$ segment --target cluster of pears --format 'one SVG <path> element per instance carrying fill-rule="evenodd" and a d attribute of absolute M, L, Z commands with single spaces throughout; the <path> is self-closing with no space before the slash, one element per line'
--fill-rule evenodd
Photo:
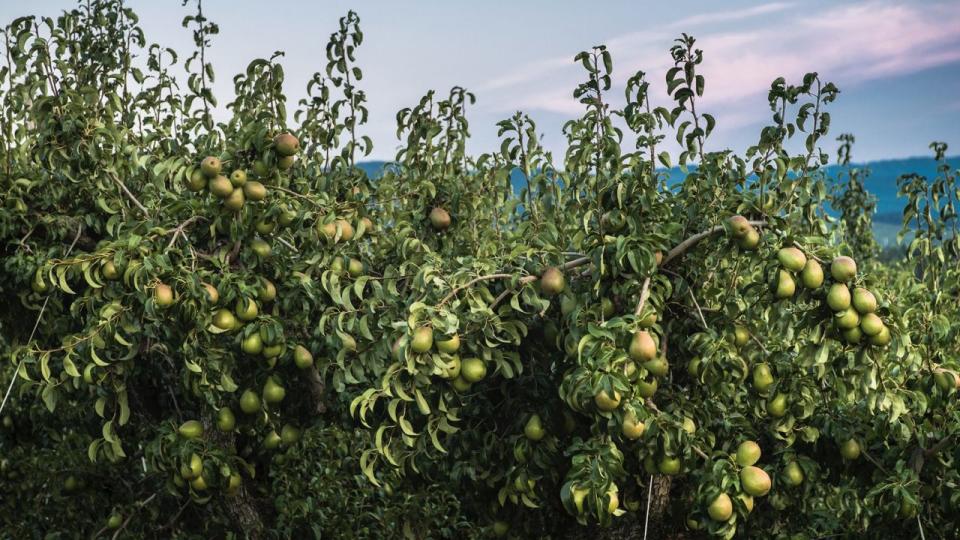
<path fill-rule="evenodd" d="M 759 247 L 760 237 L 759 233 L 744 216 L 737 215 L 730 218 L 728 222 L 732 236 L 740 248 L 746 250 L 755 250 Z"/>
<path fill-rule="evenodd" d="M 834 322 L 837 329 L 848 344 L 859 344 L 865 339 L 872 346 L 887 346 L 891 340 L 890 330 L 876 312 L 878 305 L 877 297 L 866 288 L 856 287 L 851 291 L 849 285 L 857 276 L 857 264 L 852 258 L 845 256 L 838 256 L 831 261 L 829 270 L 832 280 L 825 299 L 827 305 L 834 313 Z M 795 247 L 786 247 L 779 250 L 777 256 L 782 268 L 779 270 L 775 293 L 780 299 L 793 297 L 796 287 L 792 272 L 799 272 L 801 282 L 806 289 L 817 289 L 824 285 L 825 277 L 823 269 L 817 260 L 812 258 L 808 259 L 802 251 Z"/>
<path fill-rule="evenodd" d="M 771 480 L 766 471 L 755 465 L 761 457 L 761 448 L 755 441 L 744 441 L 738 447 L 734 459 L 736 463 L 740 468 L 739 478 L 742 491 L 737 497 L 742 501 L 748 512 L 752 511 L 754 504 L 754 497 L 761 497 L 767 495 L 771 488 Z M 733 513 L 733 501 L 727 493 L 720 493 L 708 505 L 707 512 L 711 519 L 720 522 L 728 521 Z M 798 483 L 803 481 L 802 472 L 797 465 L 800 475 Z"/>
<path fill-rule="evenodd" d="M 487 366 L 482 359 L 474 357 L 461 360 L 458 354 L 461 344 L 459 334 L 455 333 L 439 339 L 434 339 L 434 329 L 430 326 L 420 326 L 413 330 L 409 343 L 409 351 L 416 354 L 426 354 L 435 348 L 440 354 L 443 364 L 435 369 L 434 373 L 451 382 L 452 386 L 459 392 L 467 392 L 473 384 L 485 378 L 487 374 Z M 398 357 L 403 338 L 396 339 L 393 348 L 394 358 Z"/>
<path fill-rule="evenodd" d="M 203 459 L 196 453 L 192 453 L 180 465 L 179 475 L 174 474 L 173 479 L 175 485 L 182 487 L 188 482 L 193 490 L 197 492 L 206 491 L 209 487 L 209 479 L 211 475 L 206 469 Z M 181 437 L 188 440 L 197 440 L 203 437 L 204 429 L 202 423 L 197 420 L 188 420 L 179 426 L 178 432 Z M 242 483 L 242 477 L 234 470 L 230 475 L 227 482 L 227 493 L 232 494 L 239 490 Z"/>
<path fill-rule="evenodd" d="M 628 348 L 629 359 L 624 366 L 624 374 L 635 386 L 636 395 L 644 399 L 652 397 L 658 388 L 658 379 L 666 375 L 669 370 L 669 364 L 665 356 L 659 352 L 657 342 L 648 330 L 639 330 L 634 333 Z M 598 410 L 605 412 L 610 412 L 619 408 L 621 403 L 621 393 L 615 390 L 611 393 L 605 390 L 600 390 L 594 397 L 594 403 Z M 631 439 L 639 438 L 644 429 L 643 423 L 638 420 L 628 412 L 624 417 L 623 426 L 624 435 Z M 648 379 L 639 378 L 638 364 L 652 377 Z"/>
<path fill-rule="evenodd" d="M 194 170 L 187 180 L 187 188 L 195 193 L 207 189 L 215 196 L 223 200 L 224 207 L 238 213 L 247 201 L 261 201 L 266 198 L 267 189 L 261 182 L 249 179 L 247 171 L 241 168 L 233 170 L 228 177 L 222 173 L 223 165 L 220 159 L 214 156 L 207 156 L 202 160 L 198 169 Z M 274 138 L 274 150 L 277 155 L 277 166 L 284 171 L 292 166 L 300 145 L 298 139 L 290 133 L 283 133 Z M 257 161 L 254 165 L 254 173 L 259 177 L 266 177 L 269 173 L 269 169 L 263 161 Z"/>

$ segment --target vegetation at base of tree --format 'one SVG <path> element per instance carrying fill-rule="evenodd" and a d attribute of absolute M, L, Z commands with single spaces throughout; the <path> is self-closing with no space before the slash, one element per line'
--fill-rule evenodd
<path fill-rule="evenodd" d="M 54 19 L 25 17 L 4 26 L 0 64 L 0 298 L 0 383 L 12 390 L 0 413 L 0 532 L 17 537 L 326 538 L 625 538 L 769 538 L 958 536 L 960 303 L 957 171 L 946 162 L 946 144 L 932 144 L 938 176 L 904 175 L 903 262 L 881 263 L 870 220 L 875 203 L 850 161 L 853 137 L 841 136 L 842 178 L 826 177 L 829 107 L 840 91 L 813 72 L 794 82 L 774 80 L 767 95 L 772 115 L 755 144 L 741 154 L 712 145 L 716 119 L 704 109 L 703 53 L 687 34 L 673 42 L 666 96 L 653 95 L 644 71 L 614 85 L 612 53 L 601 45 L 576 55 L 584 80 L 572 91 L 584 114 L 562 126 L 569 145 L 561 157 L 544 150 L 533 118 L 521 112 L 498 123 L 500 148 L 475 156 L 466 153 L 474 95 L 462 87 L 427 95 L 396 115 L 399 146 L 394 162 L 375 180 L 356 164 L 374 149 L 363 130 L 368 114 L 359 59 L 364 36 L 353 11 L 341 19 L 301 100 L 287 102 L 281 53 L 254 61 L 236 77 L 227 119 L 215 122 L 209 50 L 219 30 L 197 0 L 183 21 L 197 45 L 189 57 L 148 41 L 133 10 L 119 0 L 90 0 Z M 688 171 L 683 181 L 668 185 L 664 171 L 677 164 Z M 518 194 L 510 181 L 516 170 L 525 182 Z M 675 156 L 665 150 L 668 137 L 682 148 Z"/>

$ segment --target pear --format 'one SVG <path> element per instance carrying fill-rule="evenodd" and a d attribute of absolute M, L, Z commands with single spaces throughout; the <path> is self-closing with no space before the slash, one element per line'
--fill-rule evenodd
<path fill-rule="evenodd" d="M 241 341 L 241 348 L 244 353 L 251 355 L 258 355 L 262 353 L 264 346 L 262 339 L 258 331 L 255 331 Z"/>
<path fill-rule="evenodd" d="M 208 178 L 214 178 L 220 174 L 222 166 L 221 162 L 217 157 L 211 156 L 207 156 L 201 161 L 200 168 L 202 173 Z"/>
<path fill-rule="evenodd" d="M 751 227 L 745 236 L 737 239 L 737 243 L 740 248 L 747 251 L 752 251 L 758 248 L 760 241 L 760 236 L 758 231 Z"/>
<path fill-rule="evenodd" d="M 779 250 L 777 254 L 778 262 L 787 270 L 794 272 L 798 272 L 802 270 L 806 264 L 807 259 L 802 251 L 795 247 L 786 247 Z"/>
<path fill-rule="evenodd" d="M 189 420 L 180 425 L 178 431 L 181 436 L 187 439 L 197 439 L 203 435 L 203 425 L 198 420 Z"/>
<path fill-rule="evenodd" d="M 629 347 L 628 352 L 631 358 L 637 362 L 647 362 L 653 360 L 656 356 L 658 351 L 656 343 L 649 332 L 642 330 L 634 334 Z"/>
<path fill-rule="evenodd" d="M 274 139 L 274 146 L 277 153 L 281 156 L 292 156 L 298 153 L 300 148 L 300 142 L 295 136 L 288 132 L 277 135 Z"/>
<path fill-rule="evenodd" d="M 871 345 L 878 346 L 885 346 L 889 344 L 891 340 L 891 335 L 888 327 L 884 326 L 876 335 L 870 336 L 868 337 L 868 341 Z"/>
<path fill-rule="evenodd" d="M 205 290 L 206 298 L 210 304 L 215 305 L 219 302 L 219 292 L 216 287 L 208 283 L 204 283 L 203 286 Z"/>
<path fill-rule="evenodd" d="M 780 418 L 786 415 L 788 403 L 787 395 L 782 393 L 777 393 L 767 404 L 767 412 L 773 417 Z"/>
<path fill-rule="evenodd" d="M 636 383 L 636 391 L 639 396 L 643 398 L 651 398 L 656 393 L 658 386 L 658 382 L 656 378 L 649 381 L 643 380 L 638 380 Z"/>
<path fill-rule="evenodd" d="M 161 283 L 154 288 L 154 300 L 157 306 L 161 308 L 165 308 L 171 306 L 174 301 L 174 294 L 172 288 L 168 285 Z"/>
<path fill-rule="evenodd" d="M 880 334 L 883 330 L 886 327 L 880 317 L 876 315 L 876 313 L 869 312 L 862 316 L 860 322 L 860 328 L 864 334 L 871 337 Z"/>
<path fill-rule="evenodd" d="M 271 430 L 264 438 L 262 443 L 264 448 L 268 450 L 272 450 L 277 449 L 280 445 L 282 441 L 281 437 L 275 430 Z"/>
<path fill-rule="evenodd" d="M 812 289 L 820 288 L 824 281 L 824 273 L 822 267 L 819 262 L 813 259 L 808 259 L 800 274 L 801 282 L 805 288 Z"/>
<path fill-rule="evenodd" d="M 838 282 L 845 283 L 850 281 L 857 275 L 857 267 L 856 263 L 852 258 L 845 256 L 838 256 L 831 263 L 831 276 Z"/>
<path fill-rule="evenodd" d="M 235 310 L 237 318 L 246 322 L 254 320 L 258 315 L 259 312 L 258 307 L 255 301 L 249 298 L 241 298 L 237 302 Z"/>
<path fill-rule="evenodd" d="M 844 442 L 841 446 L 840 451 L 841 455 L 844 459 L 852 461 L 858 459 L 861 453 L 860 445 L 856 440 L 851 438 Z"/>
<path fill-rule="evenodd" d="M 262 281 L 262 286 L 258 294 L 258 299 L 262 302 L 271 302 L 276 298 L 277 294 L 276 286 L 269 279 L 263 278 Z"/>
<path fill-rule="evenodd" d="M 359 260 L 351 258 L 348 263 L 348 272 L 351 277 L 356 278 L 362 276 L 364 271 L 364 267 L 363 263 Z"/>
<path fill-rule="evenodd" d="M 280 434 L 280 438 L 282 446 L 290 446 L 299 441 L 301 434 L 300 430 L 295 426 L 287 424 L 282 427 Z"/>
<path fill-rule="evenodd" d="M 614 391 L 612 395 L 605 390 L 601 390 L 594 396 L 594 402 L 597 408 L 601 411 L 609 412 L 617 409 L 620 405 L 621 399 L 621 395 L 618 391 Z"/>
<path fill-rule="evenodd" d="M 199 169 L 192 171 L 191 175 L 186 180 L 185 184 L 188 190 L 195 192 L 202 191 L 207 185 L 207 176 Z"/>
<path fill-rule="evenodd" d="M 874 294 L 865 288 L 859 287 L 854 289 L 852 296 L 852 305 L 859 313 L 864 315 L 875 312 L 878 309 L 877 300 Z"/>
<path fill-rule="evenodd" d="M 845 310 L 849 308 L 851 304 L 851 296 L 848 287 L 842 283 L 834 283 L 830 288 L 827 297 L 827 304 L 832 310 L 837 312 Z"/>
<path fill-rule="evenodd" d="M 219 175 L 209 181 L 208 186 L 209 189 L 212 194 L 222 199 L 226 198 L 232 194 L 234 190 L 233 185 L 227 177 Z"/>
<path fill-rule="evenodd" d="M 669 372 L 669 366 L 666 357 L 661 355 L 660 357 L 649 361 L 642 364 L 645 369 L 654 377 L 663 377 Z"/>
<path fill-rule="evenodd" d="M 265 199 L 267 194 L 267 191 L 265 187 L 262 183 L 255 181 L 245 182 L 243 186 L 243 192 L 247 199 L 254 201 L 261 201 Z"/>
<path fill-rule="evenodd" d="M 842 330 L 841 334 L 846 342 L 853 345 L 861 342 L 863 336 L 863 333 L 859 327 L 854 327 L 846 330 Z"/>
<path fill-rule="evenodd" d="M 728 219 L 728 224 L 732 234 L 736 238 L 741 238 L 746 236 L 752 228 L 747 218 L 740 215 L 735 215 Z"/>
<path fill-rule="evenodd" d="M 229 178 L 231 183 L 234 187 L 241 187 L 245 185 L 247 181 L 247 172 L 241 169 L 237 169 L 232 172 Z"/>
<path fill-rule="evenodd" d="M 460 339 L 458 334 L 454 334 L 447 339 L 437 340 L 436 343 L 437 348 L 441 353 L 452 354 L 458 351 L 460 347 Z"/>
<path fill-rule="evenodd" d="M 557 267 L 549 267 L 542 273 L 540 281 L 540 287 L 542 292 L 547 295 L 554 295 L 562 293 L 565 288 L 565 278 L 562 272 Z"/>
<path fill-rule="evenodd" d="M 744 346 L 749 340 L 750 334 L 746 327 L 738 324 L 734 328 L 734 342 L 735 346 L 740 347 Z"/>
<path fill-rule="evenodd" d="M 272 248 L 269 243 L 259 238 L 254 238 L 250 244 L 252 249 L 257 256 L 262 259 L 268 258 L 272 253 Z"/>
<path fill-rule="evenodd" d="M 804 481 L 804 474 L 798 463 L 795 461 L 790 461 L 787 465 L 784 471 L 784 476 L 788 485 L 795 486 L 799 486 Z"/>
<path fill-rule="evenodd" d="M 741 443 L 738 447 L 736 454 L 736 463 L 742 467 L 754 465 L 758 462 L 761 456 L 761 449 L 755 441 L 748 440 Z"/>
<path fill-rule="evenodd" d="M 751 496 L 763 496 L 767 494 L 771 487 L 771 481 L 769 476 L 764 470 L 754 466 L 747 466 L 741 470 L 740 477 L 742 489 Z"/>
<path fill-rule="evenodd" d="M 416 353 L 425 353 L 430 350 L 433 345 L 434 340 L 432 327 L 424 326 L 414 330 L 410 346 L 411 350 Z"/>
<path fill-rule="evenodd" d="M 240 400 L 240 407 L 241 411 L 248 415 L 253 414 L 259 411 L 261 407 L 261 402 L 259 397 L 253 390 L 247 389 L 242 393 Z"/>
<path fill-rule="evenodd" d="M 217 426 L 220 431 L 225 432 L 229 432 L 234 429 L 236 422 L 235 416 L 232 410 L 228 407 L 223 407 L 218 412 Z"/>
<path fill-rule="evenodd" d="M 460 376 L 468 383 L 474 383 L 480 381 L 486 376 L 487 370 L 486 366 L 483 360 L 478 358 L 470 358 L 462 360 L 461 364 L 461 369 Z"/>
<path fill-rule="evenodd" d="M 234 188 L 231 193 L 224 201 L 224 207 L 231 211 L 238 212 L 242 209 L 245 203 L 245 196 L 242 188 Z"/>
<path fill-rule="evenodd" d="M 541 420 L 538 414 L 532 414 L 528 420 L 524 428 L 524 433 L 527 438 L 533 441 L 539 441 L 544 437 L 545 433 Z"/>
<path fill-rule="evenodd" d="M 679 458 L 665 455 L 660 461 L 657 466 L 658 471 L 662 474 L 670 476 L 678 474 L 681 469 L 681 462 Z"/>
<path fill-rule="evenodd" d="M 733 512 L 733 508 L 732 501 L 728 495 L 724 493 L 721 493 L 712 501 L 708 507 L 708 514 L 713 520 L 722 522 L 728 520 L 731 516 Z"/>
<path fill-rule="evenodd" d="M 284 399 L 286 392 L 284 387 L 275 381 L 273 377 L 268 377 L 263 389 L 263 400 L 269 404 L 275 404 L 279 403 Z"/>
<path fill-rule="evenodd" d="M 769 365 L 765 363 L 756 364 L 752 374 L 753 385 L 754 389 L 761 393 L 765 393 L 774 383 L 774 379 Z"/>
<path fill-rule="evenodd" d="M 429 219 L 432 226 L 435 230 L 440 231 L 446 230 L 451 224 L 451 218 L 449 213 L 445 209 L 438 207 L 434 207 L 429 214 Z"/>
<path fill-rule="evenodd" d="M 301 345 L 297 345 L 294 350 L 294 362 L 297 368 L 302 369 L 306 369 L 312 367 L 314 364 L 313 356 L 310 351 Z"/>
<path fill-rule="evenodd" d="M 213 317 L 213 325 L 222 330 L 230 330 L 237 326 L 237 320 L 233 313 L 224 308 L 222 308 L 217 310 Z"/>
<path fill-rule="evenodd" d="M 626 413 L 622 422 L 621 428 L 624 437 L 631 440 L 637 440 L 642 436 L 645 430 L 645 424 L 638 419 L 632 411 Z"/>
<path fill-rule="evenodd" d="M 342 241 L 349 241 L 353 239 L 355 234 L 355 230 L 353 226 L 347 221 L 343 219 L 337 219 L 334 223 L 337 228 L 340 232 L 340 237 Z"/>
<path fill-rule="evenodd" d="M 453 379 L 452 385 L 457 392 L 463 393 L 468 391 L 471 387 L 472 383 L 468 381 L 461 375 Z"/>
<path fill-rule="evenodd" d="M 775 292 L 775 296 L 779 299 L 784 299 L 792 297 L 794 295 L 796 286 L 793 278 L 791 274 L 784 270 L 778 270 L 778 277 Z"/>
<path fill-rule="evenodd" d="M 838 328 L 845 330 L 856 328 L 860 323 L 860 317 L 857 311 L 851 308 L 846 309 L 835 313 L 834 319 Z"/>

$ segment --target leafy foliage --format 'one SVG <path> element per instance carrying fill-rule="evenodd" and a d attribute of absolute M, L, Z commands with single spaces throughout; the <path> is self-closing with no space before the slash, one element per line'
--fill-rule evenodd
<path fill-rule="evenodd" d="M 621 103 L 613 98 L 613 55 L 602 45 L 576 55 L 586 79 L 573 90 L 585 113 L 563 125 L 569 148 L 559 162 L 541 146 L 533 118 L 521 112 L 499 123 L 500 150 L 475 156 L 466 153 L 473 94 L 461 87 L 430 93 L 396 115 L 399 150 L 380 178 L 369 178 L 355 163 L 374 147 L 362 130 L 367 116 L 358 51 L 364 40 L 355 12 L 343 17 L 326 50 L 326 62 L 288 116 L 281 52 L 253 62 L 235 78 L 229 119 L 214 122 L 213 68 L 205 55 L 219 29 L 198 9 L 183 20 L 197 47 L 181 66 L 179 53 L 146 41 L 135 13 L 118 0 L 97 0 L 53 19 L 20 18 L 5 28 L 0 90 L 4 113 L 0 212 L 3 380 L 13 388 L 0 433 L 0 525 L 21 537 L 113 535 L 184 537 L 570 537 L 643 527 L 648 517 L 659 534 L 726 537 L 911 536 L 920 527 L 937 537 L 956 536 L 958 319 L 956 172 L 945 163 L 946 145 L 933 145 L 941 174 L 936 179 L 902 178 L 909 260 L 888 268 L 871 259 L 870 198 L 852 170 L 845 190 L 828 198 L 822 148 L 838 88 L 810 72 L 796 86 L 777 78 L 767 94 L 773 118 L 745 154 L 710 150 L 716 120 L 701 107 L 707 84 L 698 69 L 705 55 L 688 34 L 676 39 L 666 77 L 669 105 L 656 106 L 644 71 L 628 77 Z M 670 135 L 680 144 L 679 165 L 696 164 L 676 186 L 656 166 L 674 163 L 661 144 Z M 743 441 L 757 441 L 761 454 L 748 463 L 737 454 Z M 841 207 L 839 227 L 825 212 L 827 202 Z M 510 178 L 518 173 L 524 188 L 515 194 Z M 183 89 L 174 74 L 188 73 Z"/>

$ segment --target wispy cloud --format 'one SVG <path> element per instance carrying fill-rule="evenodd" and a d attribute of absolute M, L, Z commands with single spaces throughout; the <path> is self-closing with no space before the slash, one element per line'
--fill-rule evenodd
<path fill-rule="evenodd" d="M 650 74 L 656 91 L 663 91 L 662 74 L 671 64 L 666 49 L 679 31 L 694 31 L 706 56 L 701 72 L 707 77 L 707 90 L 703 105 L 714 108 L 721 125 L 728 129 L 760 120 L 767 112 L 754 106 L 758 96 L 766 92 L 771 81 L 781 75 L 796 81 L 807 71 L 819 71 L 825 79 L 836 81 L 841 88 L 873 80 L 900 76 L 960 61 L 960 2 L 897 4 L 886 1 L 866 1 L 832 7 L 812 15 L 801 15 L 788 3 L 777 3 L 726 13 L 693 16 L 673 22 L 653 32 L 640 32 L 621 35 L 607 40 L 615 59 L 617 82 L 621 85 L 635 70 L 642 69 Z M 491 83 L 490 90 L 508 91 L 509 95 L 496 100 L 506 110 L 518 109 L 540 110 L 570 115 L 578 114 L 582 108 L 571 97 L 570 92 L 580 74 L 568 57 L 564 60 L 552 58 Z M 721 23 L 739 22 L 737 30 L 724 29 Z M 744 103 L 750 103 L 755 112 L 750 114 L 743 110 Z"/>

